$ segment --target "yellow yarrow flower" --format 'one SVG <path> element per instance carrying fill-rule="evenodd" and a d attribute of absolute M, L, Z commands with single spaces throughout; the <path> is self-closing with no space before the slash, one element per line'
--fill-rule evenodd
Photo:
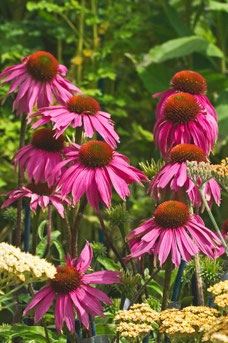
<path fill-rule="evenodd" d="M 54 278 L 55 273 L 56 275 L 56 270 L 55 266 L 45 260 L 26 252 L 23 252 L 18 248 L 4 242 L 0 244 L 0 288 L 3 289 L 8 287 L 17 285 L 19 283 L 23 282 L 27 284 L 33 282 L 39 282 Z"/>

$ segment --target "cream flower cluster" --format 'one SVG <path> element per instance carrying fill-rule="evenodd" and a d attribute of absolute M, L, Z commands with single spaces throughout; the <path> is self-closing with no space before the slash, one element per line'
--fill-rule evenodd
<path fill-rule="evenodd" d="M 131 341 L 135 339 L 141 339 L 150 332 L 154 328 L 151 324 L 156 322 L 159 318 L 159 313 L 158 313 L 150 308 L 149 304 L 144 303 L 140 304 L 136 304 L 131 306 L 129 310 L 121 310 L 116 313 L 114 320 L 118 323 L 117 327 L 117 331 L 120 332 L 121 336 Z"/>
<path fill-rule="evenodd" d="M 224 316 L 217 318 L 208 330 L 207 330 L 202 339 L 202 342 L 206 342 L 221 343 L 228 343 L 228 316 Z"/>
<path fill-rule="evenodd" d="M 45 260 L 33 255 L 29 253 L 23 252 L 18 248 L 3 242 L 4 243 L 0 243 L 0 287 L 3 288 L 15 285 L 22 282 L 26 283 L 44 281 L 53 278 L 56 273 L 56 269 L 55 266 Z"/>
<path fill-rule="evenodd" d="M 159 329 L 160 332 L 164 333 L 170 337 L 184 340 L 191 336 L 195 336 L 202 332 L 206 332 L 211 326 L 217 318 L 219 312 L 216 310 L 208 307 L 202 306 L 189 306 L 182 310 L 172 309 L 168 309 L 160 313 L 160 317 L 161 323 Z"/>
<path fill-rule="evenodd" d="M 207 290 L 213 294 L 214 295 L 220 295 L 226 293 L 228 293 L 228 280 L 224 280 L 226 281 L 222 281 L 218 283 L 217 283 L 209 288 Z"/>

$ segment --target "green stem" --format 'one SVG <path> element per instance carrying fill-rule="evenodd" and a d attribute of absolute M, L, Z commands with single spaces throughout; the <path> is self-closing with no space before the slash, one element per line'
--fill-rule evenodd
<path fill-rule="evenodd" d="M 85 196 L 81 199 L 79 208 L 75 219 L 74 226 L 72 231 L 72 235 L 71 248 L 72 258 L 77 258 L 78 256 L 78 236 L 79 228 L 83 215 L 85 209 L 87 204 L 87 199 Z"/>
<path fill-rule="evenodd" d="M 165 310 L 166 309 L 168 305 L 168 301 L 170 286 L 172 272 L 172 268 L 173 264 L 171 259 L 171 255 L 169 255 L 166 261 L 165 270 L 165 275 L 163 291 L 163 295 L 161 311 Z"/>
<path fill-rule="evenodd" d="M 125 239 L 126 235 L 124 225 L 122 224 L 120 224 L 119 227 L 122 239 L 124 243 L 127 253 L 129 254 L 131 253 L 130 249 L 129 244 Z M 130 262 L 132 267 L 133 275 L 136 275 L 137 273 L 135 264 L 133 260 L 134 259 L 130 259 Z"/>
<path fill-rule="evenodd" d="M 43 257 L 44 259 L 47 255 L 50 247 L 51 241 L 51 229 L 52 213 L 52 207 L 51 203 L 49 203 L 48 208 L 48 216 L 47 233 L 47 244 Z"/>
<path fill-rule="evenodd" d="M 108 231 L 103 220 L 100 210 L 97 214 L 101 225 L 101 227 L 104 233 L 106 239 L 109 246 L 112 250 L 119 261 L 121 265 L 125 272 L 127 270 L 122 258 L 113 244 L 108 232 Z"/>
<path fill-rule="evenodd" d="M 200 306 L 204 306 L 204 296 L 203 287 L 202 278 L 200 274 L 200 265 L 199 254 L 197 254 L 195 255 L 194 256 L 195 270 L 196 282 L 197 286 L 198 300 L 198 305 Z"/>
<path fill-rule="evenodd" d="M 42 319 L 42 320 L 45 332 L 45 335 L 47 343 L 51 343 L 48 332 L 47 325 L 45 318 Z"/>
<path fill-rule="evenodd" d="M 228 247 L 222 235 L 218 226 L 210 209 L 208 205 L 204 195 L 202 189 L 198 187 L 199 192 L 201 196 L 202 200 L 204 204 L 208 214 L 213 224 L 215 229 L 219 236 L 225 249 L 227 257 L 228 255 Z"/>
<path fill-rule="evenodd" d="M 82 56 L 82 52 L 84 43 L 84 32 L 85 14 L 85 0 L 81 0 L 81 11 L 79 19 L 79 36 L 77 50 L 77 56 Z M 82 63 L 77 66 L 77 82 L 80 86 L 82 74 Z"/>
<path fill-rule="evenodd" d="M 22 222 L 22 198 L 21 198 L 17 200 L 17 223 L 15 237 L 15 245 L 19 247 L 20 247 L 21 243 Z M 25 144 L 26 121 L 26 116 L 28 116 L 24 113 L 23 112 L 21 119 L 20 139 L 19 145 L 19 149 L 23 147 Z M 20 168 L 20 164 L 19 162 L 18 171 L 18 189 L 22 186 L 23 180 L 23 172 L 21 172 Z"/>
<path fill-rule="evenodd" d="M 39 225 L 40 208 L 38 206 L 36 216 L 34 219 L 35 219 L 33 224 L 32 235 L 32 250 L 31 252 L 34 256 L 36 253 L 37 241 L 37 237 Z"/>
<path fill-rule="evenodd" d="M 3 299 L 14 293 L 26 285 L 26 283 L 23 283 L 21 284 L 15 288 L 12 289 L 12 290 L 5 294 L 1 297 L 0 298 L 0 304 L 3 300 Z"/>

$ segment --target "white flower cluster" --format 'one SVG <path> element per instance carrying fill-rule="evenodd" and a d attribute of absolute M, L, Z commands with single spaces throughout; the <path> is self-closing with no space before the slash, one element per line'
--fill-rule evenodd
<path fill-rule="evenodd" d="M 3 288 L 15 285 L 22 282 L 27 283 L 45 281 L 45 280 L 54 278 L 56 271 L 55 266 L 45 260 L 33 255 L 29 253 L 23 252 L 18 248 L 3 242 L 4 243 L 0 243 L 0 287 Z"/>

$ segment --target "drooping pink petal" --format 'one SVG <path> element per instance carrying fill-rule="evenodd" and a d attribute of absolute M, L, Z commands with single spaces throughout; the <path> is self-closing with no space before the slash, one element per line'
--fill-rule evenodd
<path fill-rule="evenodd" d="M 97 284 L 108 284 L 117 283 L 121 283 L 121 281 L 119 277 L 120 273 L 119 271 L 98 271 L 100 272 L 96 272 L 89 274 L 83 275 L 82 280 L 82 281 L 86 283 Z"/>
<path fill-rule="evenodd" d="M 34 318 L 34 321 L 37 322 L 41 319 L 48 310 L 50 307 L 55 297 L 55 293 L 56 292 L 52 291 L 47 295 L 38 303 L 36 311 Z"/>
<path fill-rule="evenodd" d="M 60 333 L 62 328 L 64 316 L 65 316 L 64 299 L 64 295 L 60 294 L 58 294 L 57 297 L 56 302 L 54 315 L 55 321 L 55 325 L 58 332 L 59 333 Z"/>

